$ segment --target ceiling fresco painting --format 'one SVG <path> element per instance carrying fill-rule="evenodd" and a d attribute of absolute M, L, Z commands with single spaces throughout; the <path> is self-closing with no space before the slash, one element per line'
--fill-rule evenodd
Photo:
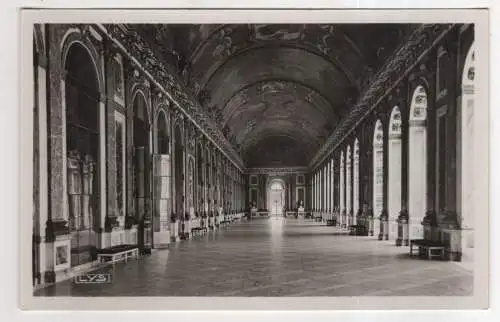
<path fill-rule="evenodd" d="M 259 166 L 306 166 L 338 125 L 348 114 L 362 92 L 369 86 L 374 75 L 394 51 L 403 43 L 417 25 L 401 24 L 297 24 L 179 25 L 148 25 L 129 25 L 155 49 L 155 54 L 175 69 L 205 111 L 216 123 L 226 138 L 241 156 L 248 167 Z"/>

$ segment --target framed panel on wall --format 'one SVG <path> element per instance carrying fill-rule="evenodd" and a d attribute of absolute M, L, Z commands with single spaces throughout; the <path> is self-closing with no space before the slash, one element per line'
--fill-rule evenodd
<path fill-rule="evenodd" d="M 113 97 L 116 102 L 124 106 L 124 79 L 123 70 L 122 57 L 117 53 L 112 60 L 112 69 L 114 85 L 114 90 Z"/>
<path fill-rule="evenodd" d="M 121 217 L 125 216 L 126 212 L 126 143 L 125 118 L 124 115 L 116 111 L 115 112 L 115 146 L 116 178 L 116 183 L 117 211 L 119 216 Z"/>
<path fill-rule="evenodd" d="M 250 191 L 250 199 L 249 197 L 250 205 L 252 206 L 256 206 L 257 202 L 257 189 L 255 188 L 251 188 Z"/>
<path fill-rule="evenodd" d="M 297 187 L 296 192 L 296 202 L 297 206 L 301 206 L 304 207 L 305 203 L 305 188 L 301 187 Z"/>
<path fill-rule="evenodd" d="M 296 175 L 296 184 L 299 185 L 304 185 L 305 183 L 305 176 L 303 174 L 300 174 Z"/>
<path fill-rule="evenodd" d="M 258 184 L 258 180 L 257 176 L 253 175 L 251 175 L 250 178 L 250 185 L 256 185 Z"/>

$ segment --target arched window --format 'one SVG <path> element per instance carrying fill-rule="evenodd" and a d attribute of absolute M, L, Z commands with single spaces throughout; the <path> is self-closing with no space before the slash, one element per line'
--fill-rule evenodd
<path fill-rule="evenodd" d="M 184 194 L 184 159 L 183 138 L 182 133 L 181 124 L 177 123 L 175 127 L 174 134 L 175 149 L 174 152 L 175 172 L 175 176 L 176 212 L 177 216 L 184 216 L 183 198 Z"/>
<path fill-rule="evenodd" d="M 475 97 L 476 61 L 476 49 L 473 43 L 466 57 L 462 75 L 461 120 L 461 136 L 462 146 L 460 158 L 461 162 L 461 186 L 462 190 L 461 201 L 461 210 L 460 210 L 462 234 L 462 260 L 467 261 L 472 260 L 474 253 L 474 193 L 475 189 L 474 174 L 475 167 L 474 156 L 474 105 Z"/>
<path fill-rule="evenodd" d="M 353 162 L 353 224 L 357 224 L 356 220 L 359 209 L 359 174 L 359 143 L 358 139 L 355 139 L 354 147 Z"/>
<path fill-rule="evenodd" d="M 196 198 L 198 203 L 197 207 L 199 207 L 197 211 L 202 212 L 203 210 L 204 195 L 203 190 L 204 181 L 203 176 L 203 152 L 202 145 L 198 143 L 196 156 L 197 164 L 197 191 Z"/>
<path fill-rule="evenodd" d="M 75 266 L 91 261 L 92 257 L 90 250 L 93 246 L 91 235 L 92 227 L 99 217 L 99 183 L 100 179 L 99 166 L 99 149 L 100 145 L 99 138 L 99 101 L 100 97 L 97 73 L 90 54 L 85 47 L 79 43 L 73 43 L 69 49 L 66 57 L 65 66 L 67 73 L 65 81 L 66 131 L 66 140 L 68 155 L 68 176 L 69 226 L 72 231 L 80 231 L 72 239 L 72 254 L 80 254 L 76 256 L 72 256 L 71 265 Z"/>
<path fill-rule="evenodd" d="M 269 202 L 268 206 L 272 215 L 278 215 L 282 214 L 283 208 L 285 204 L 285 191 L 283 183 L 280 181 L 273 181 L 269 187 L 268 198 Z"/>
<path fill-rule="evenodd" d="M 388 234 L 389 239 L 397 239 L 397 219 L 401 210 L 401 184 L 402 162 L 402 141 L 401 137 L 402 133 L 402 119 L 400 110 L 398 106 L 395 106 L 391 112 L 389 124 L 388 153 L 388 216 L 389 230 Z"/>
<path fill-rule="evenodd" d="M 374 227 L 374 236 L 378 236 L 380 232 L 380 225 L 378 221 L 383 209 L 383 200 L 384 196 L 383 192 L 384 164 L 384 152 L 383 137 L 384 135 L 383 126 L 380 120 L 376 121 L 373 140 L 373 210 L 375 222 Z"/>
<path fill-rule="evenodd" d="M 133 120 L 133 132 L 134 154 L 135 154 L 134 161 L 135 170 L 134 191 L 134 195 L 136 199 L 136 213 L 137 219 L 142 219 L 144 216 L 144 201 L 147 185 L 145 172 L 146 170 L 145 164 L 147 155 L 149 133 L 148 126 L 146 101 L 142 93 L 137 93 L 134 100 L 133 107 L 133 111 L 134 115 Z"/>
<path fill-rule="evenodd" d="M 466 57 L 465 63 L 462 76 L 462 88 L 461 109 L 462 113 L 461 124 L 462 149 L 461 158 L 462 164 L 461 168 L 462 174 L 462 180 L 461 184 L 462 190 L 462 208 L 461 212 L 462 218 L 462 228 L 470 230 L 473 226 L 473 209 L 474 202 L 473 198 L 474 186 L 473 172 L 475 168 L 474 165 L 474 147 L 473 143 L 474 133 L 474 110 L 476 67 L 476 56 L 475 46 L 472 45 Z"/>
<path fill-rule="evenodd" d="M 194 182 L 193 184 L 194 178 L 194 163 L 192 158 L 189 158 L 188 165 L 188 190 L 187 203 L 188 211 L 189 211 L 191 215 L 193 211 L 194 213 L 194 204 L 193 200 L 194 196 Z"/>
<path fill-rule="evenodd" d="M 148 146 L 149 138 L 148 120 L 147 113 L 148 115 L 147 108 L 146 99 L 142 93 L 143 92 L 138 92 L 135 97 L 133 105 L 134 107 L 134 116 L 133 125 L 134 139 L 133 137 L 135 147 L 144 147 Z"/>
<path fill-rule="evenodd" d="M 427 175 L 427 132 L 426 128 L 427 110 L 427 95 L 424 87 L 420 85 L 414 91 L 410 107 L 409 128 L 409 173 L 408 188 L 410 233 L 409 238 L 412 239 L 423 238 L 423 230 L 421 221 L 425 215 L 426 209 Z M 445 147 L 441 146 L 440 149 L 444 150 Z M 444 171 L 439 171 L 442 176 Z M 438 166 L 438 168 L 445 169 Z"/>
<path fill-rule="evenodd" d="M 39 98 L 38 69 L 37 56 L 38 56 L 36 43 L 35 36 L 33 39 L 33 86 L 34 93 L 33 116 L 33 188 L 33 198 L 34 206 L 33 204 L 34 217 L 38 221 L 39 205 L 39 192 L 40 186 L 39 163 L 39 129 L 38 125 L 39 119 Z M 35 224 L 33 229 L 36 229 Z"/>
<path fill-rule="evenodd" d="M 205 150 L 205 179 L 204 181 L 206 182 L 205 187 L 205 192 L 206 190 L 205 196 L 206 211 L 207 211 L 211 210 L 209 209 L 211 201 L 211 190 L 210 186 L 211 180 L 211 176 L 210 165 L 211 161 L 210 154 L 208 146 Z"/>
<path fill-rule="evenodd" d="M 164 112 L 160 111 L 158 115 L 157 124 L 157 153 L 162 154 L 169 154 L 169 140 L 168 131 L 167 120 Z"/>

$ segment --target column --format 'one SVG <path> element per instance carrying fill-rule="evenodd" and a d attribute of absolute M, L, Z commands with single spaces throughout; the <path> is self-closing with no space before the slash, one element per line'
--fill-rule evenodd
<path fill-rule="evenodd" d="M 312 178 L 312 210 L 315 211 L 316 207 L 316 175 L 317 174 L 313 173 Z"/>
<path fill-rule="evenodd" d="M 38 165 L 39 187 L 39 204 L 33 206 L 38 207 L 38 231 L 35 232 L 35 242 L 38 248 L 38 258 L 34 259 L 37 262 L 38 268 L 36 272 L 37 283 L 42 283 L 47 282 L 45 278 L 47 272 L 54 268 L 47 264 L 50 254 L 47 254 L 46 235 L 46 224 L 49 218 L 48 210 L 49 184 L 47 171 L 48 167 L 47 148 L 48 135 L 47 122 L 47 75 L 46 71 L 47 65 L 47 57 L 38 53 L 37 57 L 35 79 L 38 97 L 35 98 L 38 110 L 38 126 L 38 148 L 39 154 Z"/>
<path fill-rule="evenodd" d="M 352 198 L 351 200 L 352 194 L 352 164 L 351 151 L 349 147 L 347 151 L 346 166 L 346 215 L 348 216 L 348 220 L 349 222 L 352 218 L 351 219 L 352 213 Z M 351 225 L 350 221 L 348 224 Z"/>
<path fill-rule="evenodd" d="M 339 196 L 339 201 L 340 211 L 343 216 L 346 211 L 345 206 L 345 161 L 342 154 L 341 160 L 340 171 Z"/>
<path fill-rule="evenodd" d="M 330 164 L 331 171 L 330 169 L 331 177 L 331 189 L 330 193 L 331 201 L 331 212 L 334 212 L 335 210 L 335 181 L 334 162 L 334 158 L 332 157 Z"/>
<path fill-rule="evenodd" d="M 357 225 L 357 219 L 359 208 L 360 193 L 359 184 L 359 178 L 360 180 L 359 171 L 359 143 L 356 139 L 354 147 L 353 162 L 353 225 Z"/>
<path fill-rule="evenodd" d="M 330 184 L 331 180 L 330 179 L 330 170 L 329 163 L 327 163 L 326 166 L 326 188 L 327 186 L 326 193 L 326 207 L 325 211 L 328 212 L 330 211 L 330 188 L 331 190 Z"/>

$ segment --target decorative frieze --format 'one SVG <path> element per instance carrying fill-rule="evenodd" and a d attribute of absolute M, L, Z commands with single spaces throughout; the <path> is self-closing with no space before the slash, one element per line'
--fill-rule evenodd
<path fill-rule="evenodd" d="M 249 168 L 245 170 L 245 173 L 254 175 L 261 174 L 286 175 L 284 174 L 305 174 L 309 171 L 307 167 L 271 167 L 269 168 Z"/>

